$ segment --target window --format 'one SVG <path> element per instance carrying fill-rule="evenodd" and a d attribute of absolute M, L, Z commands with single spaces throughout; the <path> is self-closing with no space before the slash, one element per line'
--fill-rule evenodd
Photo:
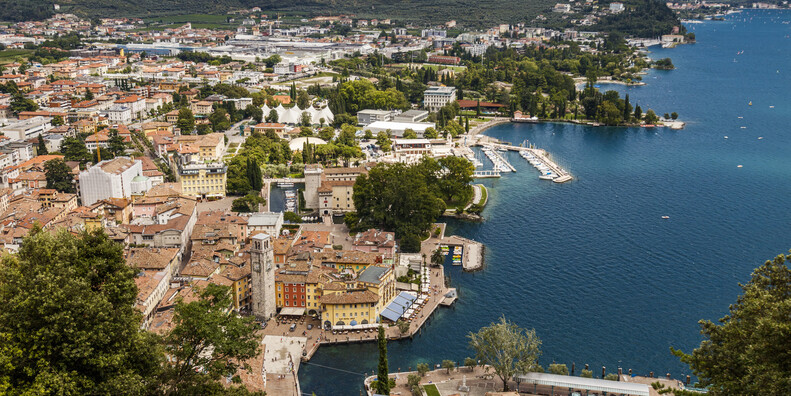
<path fill-rule="evenodd" d="M 287 299 L 285 302 L 286 307 L 287 306 L 289 306 L 289 302 Z"/>

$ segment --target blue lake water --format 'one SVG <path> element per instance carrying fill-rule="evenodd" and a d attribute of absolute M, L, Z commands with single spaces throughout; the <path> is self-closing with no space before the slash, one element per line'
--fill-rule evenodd
<path fill-rule="evenodd" d="M 688 25 L 697 35 L 698 43 L 670 49 L 652 48 L 654 58 L 671 57 L 677 70 L 649 72 L 642 87 L 604 86 L 630 95 L 631 102 L 661 114 L 676 111 L 687 124 L 684 130 L 596 128 L 559 124 L 506 124 L 486 131 L 489 135 L 518 144 L 526 139 L 547 150 L 577 178 L 564 185 L 539 180 L 537 172 L 516 153 L 506 154 L 518 172 L 482 182 L 490 187 L 490 199 L 481 224 L 450 222 L 448 231 L 484 242 L 486 246 L 486 269 L 468 275 L 455 267 L 446 269 L 461 295 L 454 308 L 440 308 L 419 336 L 412 340 L 388 344 L 391 371 L 470 356 L 465 335 L 504 316 L 523 327 L 534 328 L 543 342 L 541 364 L 575 362 L 578 370 L 587 362 L 597 374 L 606 365 L 608 372 L 632 368 L 637 374 L 668 373 L 679 379 L 690 371 L 668 352 L 671 345 L 688 351 L 700 343 L 697 320 L 721 318 L 740 291 L 737 283 L 747 281 L 753 268 L 791 247 L 791 182 L 788 151 L 791 147 L 791 24 L 791 13 L 780 11 L 750 11 L 730 16 L 727 21 Z M 310 362 L 301 366 L 299 376 L 303 392 L 324 395 L 358 395 L 364 374 L 375 371 L 378 347 L 372 344 L 322 347 Z"/>

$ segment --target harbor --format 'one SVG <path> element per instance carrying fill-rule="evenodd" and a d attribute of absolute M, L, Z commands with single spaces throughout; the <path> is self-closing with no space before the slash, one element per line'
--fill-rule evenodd
<path fill-rule="evenodd" d="M 533 147 L 516 146 L 495 142 L 480 142 L 479 144 L 483 147 L 482 151 L 489 157 L 495 165 L 494 172 L 514 172 L 517 170 L 499 153 L 510 151 L 516 151 L 535 168 L 540 172 L 539 178 L 543 180 L 550 180 L 556 183 L 565 183 L 574 179 L 571 174 L 552 160 L 546 150 Z M 477 177 L 487 177 L 485 176 L 476 176 Z"/>

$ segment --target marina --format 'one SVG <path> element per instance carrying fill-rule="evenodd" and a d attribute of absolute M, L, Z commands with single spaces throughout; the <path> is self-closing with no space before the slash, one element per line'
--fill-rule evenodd
<path fill-rule="evenodd" d="M 516 169 L 506 160 L 503 157 L 497 150 L 502 147 L 491 147 L 487 145 L 483 147 L 482 151 L 489 159 L 494 165 L 493 169 L 502 172 L 516 172 Z"/>

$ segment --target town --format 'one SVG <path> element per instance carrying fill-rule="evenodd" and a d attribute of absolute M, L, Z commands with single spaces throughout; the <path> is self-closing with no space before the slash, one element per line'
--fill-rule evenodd
<path fill-rule="evenodd" d="M 575 178 L 546 151 L 528 142 L 506 142 L 482 135 L 487 128 L 504 123 L 564 122 L 596 126 L 684 128 L 677 115 L 646 110 L 614 91 L 599 93 L 597 84 L 640 85 L 646 68 L 673 69 L 670 59 L 649 59 L 647 46 L 671 47 L 696 41 L 680 24 L 644 37 L 607 34 L 589 28 L 627 10 L 623 3 L 579 3 L 560 3 L 547 12 L 557 18 L 585 15 L 569 21 L 574 28 L 534 27 L 527 23 L 501 24 L 482 30 L 464 30 L 452 20 L 426 27 L 385 19 L 363 19 L 345 15 L 283 20 L 258 8 L 240 11 L 217 27 L 198 27 L 199 23 L 165 24 L 129 17 L 86 19 L 70 13 L 57 13 L 47 20 L 0 24 L 0 245 L 10 254 L 24 253 L 24 243 L 39 231 L 80 237 L 96 231 L 122 247 L 125 264 L 134 269 L 141 328 L 166 337 L 177 325 L 180 304 L 200 301 L 211 285 L 225 287 L 231 295 L 224 313 L 255 319 L 260 348 L 235 375 L 221 378 L 219 383 L 275 395 L 302 394 L 296 373 L 322 345 L 377 341 L 380 327 L 388 340 L 413 337 L 435 312 L 461 299 L 446 275 L 446 265 L 457 265 L 467 272 L 484 268 L 484 245 L 446 232 L 442 217 L 482 222 L 488 191 L 474 179 L 495 178 L 516 171 L 505 152 L 514 151 L 539 171 L 539 178 L 561 184 Z M 613 386 L 607 391 L 640 394 L 649 387 Z"/>

